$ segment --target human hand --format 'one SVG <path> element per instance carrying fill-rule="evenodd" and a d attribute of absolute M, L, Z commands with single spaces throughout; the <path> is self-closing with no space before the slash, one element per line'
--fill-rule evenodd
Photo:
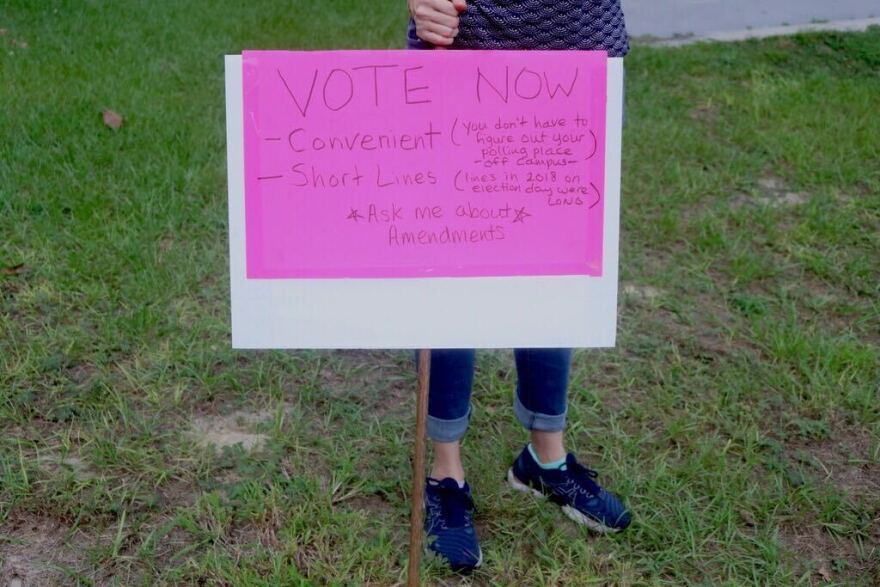
<path fill-rule="evenodd" d="M 434 45 L 445 46 L 451 45 L 458 33 L 459 13 L 466 9 L 466 0 L 408 0 L 410 13 L 415 23 L 417 36 L 424 41 Z"/>

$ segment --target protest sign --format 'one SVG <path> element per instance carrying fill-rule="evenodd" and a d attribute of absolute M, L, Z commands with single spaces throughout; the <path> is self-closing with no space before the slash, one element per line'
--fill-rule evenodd
<path fill-rule="evenodd" d="M 546 51 L 354 51 L 304 52 L 254 51 L 227 58 L 227 106 L 233 342 L 238 348 L 596 346 L 613 345 L 616 314 L 622 68 L 602 52 Z"/>

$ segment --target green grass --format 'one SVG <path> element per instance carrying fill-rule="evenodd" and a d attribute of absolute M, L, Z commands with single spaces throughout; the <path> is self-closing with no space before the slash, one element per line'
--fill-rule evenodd
<path fill-rule="evenodd" d="M 403 2 L 91 2 L 10 0 L 0 12 L 0 274 L 0 580 L 17 573 L 34 584 L 157 585 L 393 584 L 405 578 L 414 376 L 407 352 L 235 352 L 229 346 L 222 56 L 246 48 L 400 48 L 406 8 Z M 645 585 L 664 584 L 875 584 L 880 581 L 880 396 L 880 29 L 856 34 L 825 33 L 742 43 L 665 49 L 636 47 L 627 60 L 628 124 L 625 137 L 621 272 L 629 293 L 621 297 L 618 349 L 577 352 L 573 371 L 568 442 L 633 507 L 635 526 L 619 537 L 594 537 L 570 525 L 561 514 L 504 488 L 501 476 L 525 439 L 509 408 L 516 373 L 509 353 L 485 352 L 479 358 L 473 425 L 464 448 L 486 560 L 475 584 Z M 255 449 L 234 446 L 215 452 L 194 441 L 193 426 L 251 435 Z M 428 560 L 422 573 L 429 584 L 458 583 Z M 100 122 L 104 108 L 122 113 L 126 124 L 114 132 Z"/>

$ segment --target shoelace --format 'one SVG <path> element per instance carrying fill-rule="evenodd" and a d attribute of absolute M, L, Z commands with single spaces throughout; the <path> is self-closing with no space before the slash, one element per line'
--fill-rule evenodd
<path fill-rule="evenodd" d="M 436 501 L 430 502 L 428 506 L 429 514 L 433 520 L 436 520 L 440 529 L 457 528 L 465 526 L 468 520 L 467 515 L 467 510 L 474 510 L 474 504 L 470 496 L 461 489 L 439 485 L 431 488 L 436 494 Z"/>
<path fill-rule="evenodd" d="M 577 485 L 578 491 L 592 497 L 598 496 L 601 490 L 598 484 L 594 481 L 598 476 L 598 472 L 582 465 L 576 462 L 568 462 L 567 467 L 570 477 L 569 482 Z"/>

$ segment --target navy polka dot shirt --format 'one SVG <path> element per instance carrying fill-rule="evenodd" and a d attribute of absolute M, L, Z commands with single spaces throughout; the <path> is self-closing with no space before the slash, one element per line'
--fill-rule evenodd
<path fill-rule="evenodd" d="M 460 15 L 459 33 L 451 47 L 466 49 L 556 49 L 607 50 L 609 57 L 623 57 L 629 50 L 628 38 L 620 0 L 468 0 L 467 10 Z M 408 33 L 408 47 L 415 49 L 426 49 L 432 47 L 417 37 L 414 23 L 410 21 Z"/>

